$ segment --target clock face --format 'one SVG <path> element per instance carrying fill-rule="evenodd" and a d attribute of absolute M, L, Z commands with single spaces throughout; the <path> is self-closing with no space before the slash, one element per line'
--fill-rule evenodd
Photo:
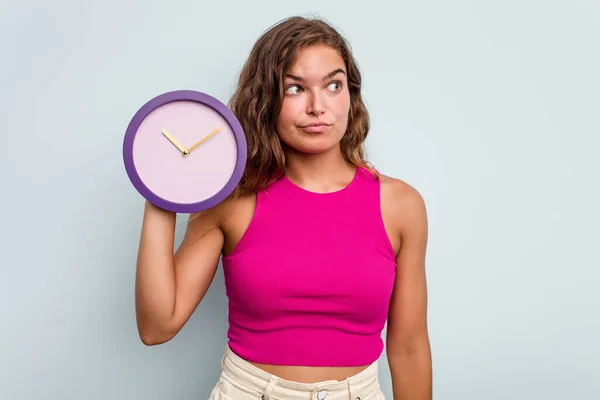
<path fill-rule="evenodd" d="M 170 211 L 191 213 L 204 210 L 217 204 L 226 198 L 236 187 L 244 170 L 246 159 L 246 146 L 245 137 L 239 123 L 231 111 L 221 102 L 203 93 L 191 91 L 178 91 L 167 93 L 157 97 L 144 105 L 133 118 L 126 133 L 123 148 L 125 164 L 129 176 L 136 189 L 153 204 Z"/>

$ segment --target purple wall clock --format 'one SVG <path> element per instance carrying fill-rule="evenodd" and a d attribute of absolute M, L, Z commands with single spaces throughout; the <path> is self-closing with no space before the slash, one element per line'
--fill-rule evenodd
<path fill-rule="evenodd" d="M 150 100 L 138 110 L 127 127 L 123 143 L 123 157 L 126 171 L 130 180 L 138 192 L 151 203 L 166 210 L 179 213 L 194 213 L 213 207 L 227 198 L 237 186 L 245 169 L 247 158 L 247 142 L 241 125 L 229 108 L 218 100 L 204 93 L 188 90 L 166 92 Z"/>

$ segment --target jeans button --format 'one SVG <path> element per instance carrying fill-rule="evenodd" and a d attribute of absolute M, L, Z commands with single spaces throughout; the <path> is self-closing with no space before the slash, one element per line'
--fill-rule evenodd
<path fill-rule="evenodd" d="M 317 399 L 320 400 L 324 400 L 326 397 L 326 392 L 323 390 L 322 390 L 317 393 Z"/>

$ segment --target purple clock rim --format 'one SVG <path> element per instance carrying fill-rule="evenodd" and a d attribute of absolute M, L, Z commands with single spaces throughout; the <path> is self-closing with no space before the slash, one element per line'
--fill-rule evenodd
<path fill-rule="evenodd" d="M 158 95 L 143 105 L 134 115 L 127 128 L 123 142 L 123 159 L 127 175 L 138 192 L 151 203 L 163 209 L 178 213 L 190 213 L 199 212 L 215 206 L 223 201 L 234 191 L 242 177 L 247 162 L 247 144 L 243 128 L 231 110 L 219 100 L 205 93 L 192 90 L 175 90 Z M 225 119 L 232 129 L 237 147 L 236 165 L 233 172 L 225 186 L 210 198 L 194 203 L 175 203 L 158 196 L 146 186 L 137 172 L 133 158 L 133 144 L 138 130 L 145 118 L 153 111 L 161 106 L 174 101 L 193 101 L 201 103 L 210 107 L 216 111 Z"/>

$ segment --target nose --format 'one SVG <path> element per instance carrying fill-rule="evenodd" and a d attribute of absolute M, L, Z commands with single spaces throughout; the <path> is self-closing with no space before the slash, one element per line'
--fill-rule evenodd
<path fill-rule="evenodd" d="M 323 114 L 326 110 L 325 103 L 320 94 L 318 93 L 314 93 L 309 97 L 307 107 L 307 113 L 312 114 L 317 116 Z"/>

